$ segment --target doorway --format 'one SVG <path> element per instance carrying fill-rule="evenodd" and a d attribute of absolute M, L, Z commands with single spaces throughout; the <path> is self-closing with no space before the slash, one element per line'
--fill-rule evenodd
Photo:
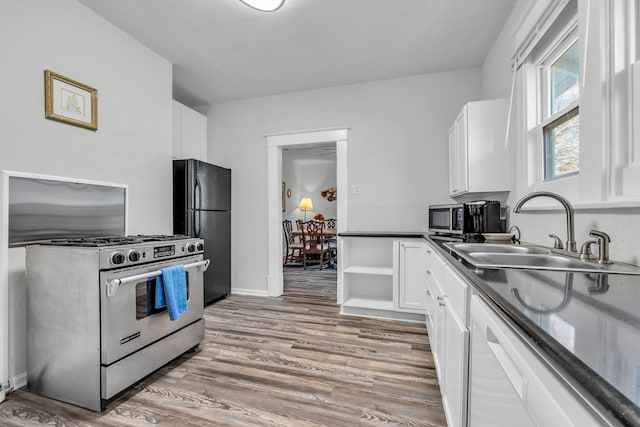
<path fill-rule="evenodd" d="M 347 160 L 348 128 L 304 131 L 267 135 L 268 205 L 268 267 L 267 292 L 268 296 L 281 296 L 284 291 L 282 259 L 283 248 L 282 229 L 283 214 L 282 209 L 282 151 L 286 148 L 292 149 L 296 148 L 315 147 L 330 144 L 335 144 L 336 152 L 337 222 L 337 229 L 338 233 L 347 229 Z M 341 296 L 342 282 L 338 280 L 336 302 L 341 303 Z M 338 253 L 340 258 L 340 247 Z"/>
<path fill-rule="evenodd" d="M 335 141 L 327 144 L 317 144 L 308 147 L 282 148 L 283 228 L 286 221 L 292 230 L 288 233 L 283 233 L 284 251 L 283 274 L 284 296 L 314 300 L 329 300 L 334 303 L 337 299 L 337 261 L 333 250 L 323 254 L 317 254 L 318 259 L 311 260 L 305 265 L 299 248 L 302 244 L 302 236 L 299 230 L 298 222 L 312 220 L 324 221 L 324 243 L 331 247 L 336 247 L 335 227 L 337 223 L 337 205 L 335 196 L 337 173 Z M 299 207 L 304 199 L 310 206 L 306 209 Z"/>

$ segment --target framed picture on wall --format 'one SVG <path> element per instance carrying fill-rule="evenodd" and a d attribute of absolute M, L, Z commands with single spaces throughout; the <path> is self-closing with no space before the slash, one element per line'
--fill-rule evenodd
<path fill-rule="evenodd" d="M 97 89 L 91 87 L 56 73 L 49 70 L 45 70 L 45 118 L 54 120 L 92 130 L 97 130 Z"/>
<path fill-rule="evenodd" d="M 286 200 L 285 193 L 286 186 L 285 182 L 282 182 L 282 212 L 285 212 L 286 210 Z"/>

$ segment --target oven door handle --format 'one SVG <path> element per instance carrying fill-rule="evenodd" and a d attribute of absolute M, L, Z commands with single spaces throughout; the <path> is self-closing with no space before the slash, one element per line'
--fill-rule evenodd
<path fill-rule="evenodd" d="M 119 286 L 128 283 L 151 278 L 162 274 L 162 270 L 156 270 L 137 275 L 127 277 L 123 278 L 118 278 L 107 282 L 107 297 L 113 296 L 116 292 Z M 183 265 L 185 269 L 202 266 L 202 271 L 206 272 L 210 264 L 210 260 L 209 259 L 201 261 Z"/>

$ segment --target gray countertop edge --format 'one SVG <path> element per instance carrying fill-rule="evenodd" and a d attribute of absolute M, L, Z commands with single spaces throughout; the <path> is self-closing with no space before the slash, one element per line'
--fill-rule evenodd
<path fill-rule="evenodd" d="M 592 413 L 608 425 L 640 426 L 640 415 L 636 405 L 545 332 L 530 321 L 496 293 L 479 277 L 467 268 L 447 250 L 440 245 L 445 241 L 434 240 L 425 235 L 426 240 L 430 242 L 456 271 L 465 277 L 469 283 L 473 286 L 477 293 L 489 306 L 556 376 L 563 383 L 579 398 Z"/>
<path fill-rule="evenodd" d="M 339 232 L 338 235 L 340 237 L 380 237 L 403 238 L 425 238 L 427 232 L 423 232 L 397 231 L 347 231 L 343 232 Z"/>

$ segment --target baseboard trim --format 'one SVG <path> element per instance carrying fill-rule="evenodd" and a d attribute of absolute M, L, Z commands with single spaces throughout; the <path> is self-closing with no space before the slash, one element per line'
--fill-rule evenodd
<path fill-rule="evenodd" d="M 245 289 L 247 288 L 244 289 L 232 289 L 232 290 L 231 294 L 235 295 L 256 296 L 263 297 L 267 297 L 269 296 L 266 290 Z"/>
<path fill-rule="evenodd" d="M 11 378 L 12 390 L 16 390 L 23 387 L 26 387 L 27 383 L 27 374 L 28 373 L 24 372 L 14 376 Z"/>
<path fill-rule="evenodd" d="M 27 375 L 26 371 L 21 373 L 16 375 L 9 378 L 8 383 L 8 388 L 4 390 L 0 393 L 0 402 L 5 401 L 6 395 L 16 390 L 27 386 Z"/>
<path fill-rule="evenodd" d="M 343 306 L 341 308 L 340 314 L 344 315 L 348 315 L 366 317 L 381 319 L 402 320 L 400 321 L 418 322 L 425 323 L 425 314 L 409 313 L 392 311 L 362 308 Z"/>

